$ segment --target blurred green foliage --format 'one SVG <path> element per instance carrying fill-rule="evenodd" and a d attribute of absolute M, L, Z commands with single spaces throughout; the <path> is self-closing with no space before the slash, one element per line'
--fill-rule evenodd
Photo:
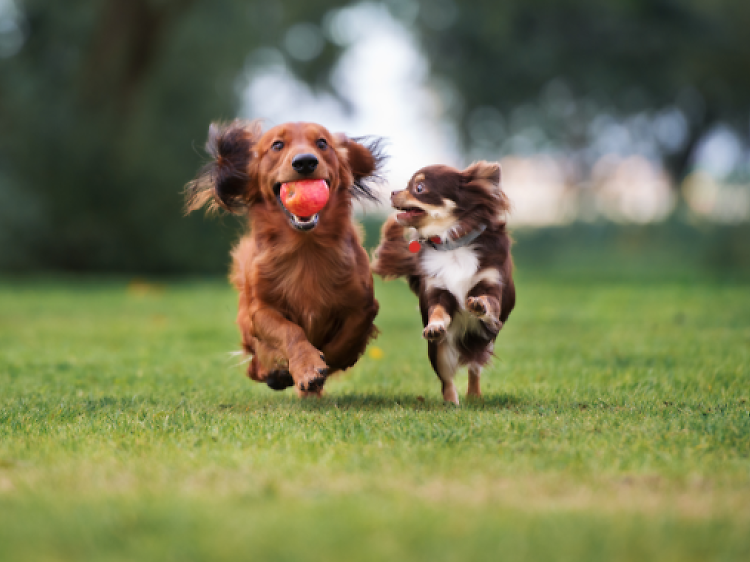
<path fill-rule="evenodd" d="M 19 53 L 0 62 L 0 268 L 167 272 L 224 270 L 227 260 L 227 240 L 236 236 L 235 220 L 227 219 L 223 228 L 207 223 L 201 215 L 183 218 L 181 189 L 202 164 L 202 146 L 210 120 L 235 118 L 240 103 L 237 89 L 249 54 L 261 45 L 279 45 L 284 31 L 299 21 L 318 20 L 333 3 L 325 0 L 285 3 L 249 2 L 238 0 L 201 1 L 179 0 L 74 0 L 62 3 L 36 0 L 21 3 L 27 38 Z M 304 65 L 308 76 L 324 75 L 335 59 L 337 48 L 329 43 L 317 57 Z"/>
<path fill-rule="evenodd" d="M 249 74 L 263 64 L 259 49 L 276 48 L 294 74 L 313 86 L 339 95 L 329 79 L 342 47 L 324 33 L 332 11 L 351 4 L 330 1 L 246 2 L 239 0 L 73 0 L 63 3 L 40 0 L 0 0 L 0 271 L 54 270 L 165 273 L 226 271 L 229 242 L 237 237 L 241 222 L 232 217 L 209 221 L 199 214 L 183 218 L 181 189 L 204 161 L 201 148 L 209 121 L 234 118 L 239 110 L 240 93 Z M 467 150 L 475 148 L 477 138 L 496 151 L 498 142 L 519 127 L 536 127 L 561 147 L 582 147 L 596 113 L 628 115 L 642 111 L 680 111 L 688 121 L 688 135 L 680 145 L 666 143 L 663 153 L 676 177 L 684 170 L 699 140 L 718 122 L 727 123 L 746 140 L 750 81 L 750 44 L 742 35 L 750 25 L 750 4 L 741 0 L 702 1 L 624 0 L 602 3 L 584 0 L 460 3 L 450 0 L 384 1 L 394 15 L 413 30 L 429 59 L 435 87 L 444 95 L 446 115 L 457 122 Z M 306 54 L 304 37 L 316 36 L 320 49 Z M 11 38 L 21 36 L 24 40 L 16 53 Z M 289 34 L 301 40 L 290 50 Z"/>
<path fill-rule="evenodd" d="M 541 139 L 529 138 L 530 142 L 548 140 L 559 148 L 580 149 L 590 140 L 592 120 L 601 115 L 624 117 L 644 112 L 653 117 L 674 118 L 677 110 L 680 123 L 668 123 L 658 137 L 658 150 L 676 181 L 684 178 L 701 139 L 719 123 L 727 125 L 746 143 L 750 140 L 750 41 L 746 40 L 750 22 L 750 3 L 745 0 L 610 0 L 604 3 L 590 0 L 548 0 L 502 2 L 483 0 L 461 3 L 450 0 L 417 0 L 419 8 L 415 23 L 431 64 L 433 76 L 448 90 L 447 95 L 466 148 L 496 150 L 505 136 L 534 128 Z M 393 0 L 394 14 L 404 13 Z"/>

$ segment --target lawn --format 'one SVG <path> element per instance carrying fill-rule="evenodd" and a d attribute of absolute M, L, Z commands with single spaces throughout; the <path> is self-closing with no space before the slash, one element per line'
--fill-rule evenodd
<path fill-rule="evenodd" d="M 155 283 L 121 280 L 7 280 L 0 284 L 0 560 L 228 560 L 645 560 L 750 560 L 750 286 L 715 281 L 577 282 L 529 272 L 518 279 L 519 303 L 497 342 L 497 358 L 483 378 L 484 400 L 455 407 L 442 404 L 438 383 L 428 364 L 415 299 L 402 282 L 377 283 L 380 335 L 354 370 L 328 381 L 324 399 L 300 401 L 290 390 L 279 394 L 247 379 L 236 355 L 235 296 L 222 280 Z"/>

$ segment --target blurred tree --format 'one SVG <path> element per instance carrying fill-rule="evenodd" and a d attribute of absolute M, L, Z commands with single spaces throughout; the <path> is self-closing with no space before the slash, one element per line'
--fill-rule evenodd
<path fill-rule="evenodd" d="M 200 166 L 200 149 L 210 120 L 233 118 L 238 110 L 243 77 L 256 59 L 247 56 L 261 46 L 287 50 L 286 62 L 297 76 L 319 88 L 329 88 L 328 75 L 342 48 L 319 33 L 328 12 L 343 3 L 330 0 L 263 2 L 236 0 L 46 0 L 0 0 L 0 268 L 94 269 L 116 271 L 216 271 L 225 268 L 227 239 L 236 236 L 236 223 L 227 217 L 223 230 L 199 215 L 183 218 L 181 188 Z M 532 2 L 481 0 L 382 0 L 420 39 L 429 57 L 435 82 L 470 154 L 504 150 L 503 142 L 517 133 L 529 142 L 585 152 L 606 124 L 631 119 L 635 135 L 653 135 L 658 151 L 677 181 L 685 174 L 700 140 L 718 123 L 726 123 L 747 142 L 750 92 L 750 43 L 742 35 L 750 26 L 750 3 L 745 0 L 537 0 Z"/>
<path fill-rule="evenodd" d="M 42 268 L 71 270 L 94 269 L 116 271 L 217 271 L 227 262 L 226 239 L 236 236 L 235 220 L 227 219 L 223 231 L 200 216 L 182 217 L 182 187 L 201 165 L 202 146 L 210 120 L 234 118 L 239 106 L 238 88 L 248 54 L 259 46 L 280 47 L 286 30 L 297 23 L 319 22 L 334 2 L 323 0 L 299 2 L 249 2 L 241 0 L 72 0 L 65 2 L 30 0 L 16 3 L 19 10 L 8 12 L 9 0 L 0 0 L 5 7 L 5 26 L 0 25 L 0 265 L 4 269 Z M 311 82 L 325 76 L 338 55 L 337 47 L 326 41 L 315 58 L 289 61 L 296 73 Z M 16 53 L 2 37 L 12 16 L 16 34 L 23 33 L 25 40 Z"/>
<path fill-rule="evenodd" d="M 591 125 L 601 114 L 621 119 L 643 114 L 650 121 L 639 131 L 654 134 L 658 152 L 677 183 L 685 176 L 699 143 L 716 124 L 725 123 L 743 140 L 748 142 L 750 109 L 750 42 L 745 35 L 750 27 L 750 3 L 745 0 L 626 0 L 564 0 L 506 1 L 408 0 L 419 9 L 414 21 L 414 10 L 405 10 L 401 0 L 387 2 L 394 14 L 415 27 L 447 100 L 451 99 L 451 87 L 456 89 L 462 102 L 451 104 L 465 146 L 470 149 L 484 144 L 496 150 L 502 137 L 525 127 L 540 137 L 567 149 L 580 149 L 601 131 Z"/>

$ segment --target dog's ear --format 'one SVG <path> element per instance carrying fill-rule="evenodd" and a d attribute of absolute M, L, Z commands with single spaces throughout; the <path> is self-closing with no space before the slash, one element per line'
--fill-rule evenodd
<path fill-rule="evenodd" d="M 491 191 L 495 191 L 500 188 L 501 172 L 500 165 L 496 162 L 479 161 L 472 164 L 462 172 L 465 177 L 471 181 L 485 183 L 486 188 Z"/>
<path fill-rule="evenodd" d="M 262 133 L 261 124 L 256 121 L 235 120 L 228 124 L 212 123 L 209 128 L 208 138 L 205 148 L 212 160 L 201 170 L 197 178 L 186 185 L 186 213 L 200 208 L 209 202 L 209 210 L 215 210 L 220 207 L 231 212 L 241 211 L 253 203 L 259 196 L 259 189 L 249 171 L 250 165 L 254 155 L 254 147 Z"/>
<path fill-rule="evenodd" d="M 462 173 L 465 183 L 465 188 L 472 189 L 481 189 L 497 201 L 499 212 L 506 212 L 510 210 L 510 203 L 507 197 L 501 188 L 501 171 L 500 164 L 496 162 L 478 161 L 466 168 Z"/>
<path fill-rule="evenodd" d="M 337 151 L 340 161 L 345 162 L 348 174 L 342 173 L 342 181 L 350 184 L 350 191 L 354 197 L 378 201 L 378 197 L 374 191 L 373 184 L 382 181 L 381 173 L 383 164 L 387 158 L 383 151 L 383 139 L 379 137 L 364 137 L 350 138 L 340 133 L 335 135 L 337 143 Z"/>

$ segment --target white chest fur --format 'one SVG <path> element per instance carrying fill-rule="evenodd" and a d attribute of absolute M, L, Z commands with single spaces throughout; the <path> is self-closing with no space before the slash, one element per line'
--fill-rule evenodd
<path fill-rule="evenodd" d="M 471 245 L 448 251 L 441 251 L 428 247 L 424 249 L 421 258 L 421 266 L 429 286 L 440 288 L 450 291 L 456 298 L 460 306 L 464 308 L 467 295 L 473 285 L 474 277 L 478 270 L 479 264 L 478 256 Z"/>

